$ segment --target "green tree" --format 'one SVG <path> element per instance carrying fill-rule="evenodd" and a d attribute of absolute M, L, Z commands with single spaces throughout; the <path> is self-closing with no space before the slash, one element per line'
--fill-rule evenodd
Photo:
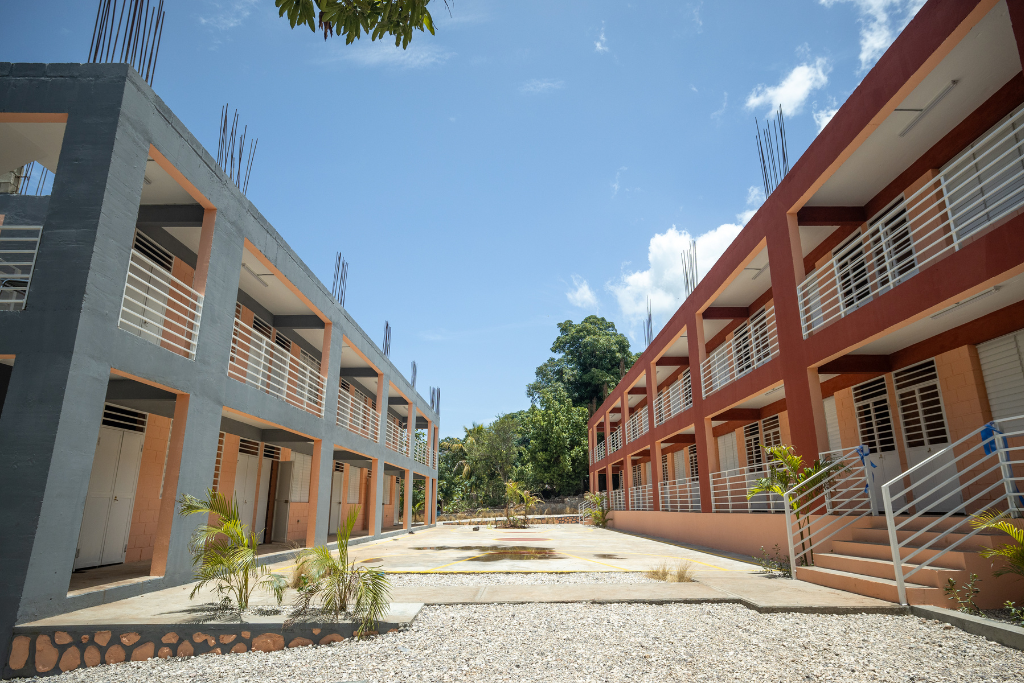
<path fill-rule="evenodd" d="M 588 411 L 585 407 L 573 406 L 565 389 L 560 384 L 539 391 L 538 405 L 532 406 L 526 414 L 524 431 L 529 435 L 525 458 L 531 467 L 533 477 L 543 490 L 553 489 L 558 495 L 573 495 L 582 491 L 582 482 L 588 471 L 587 429 Z"/>
<path fill-rule="evenodd" d="M 533 404 L 539 404 L 542 390 L 558 386 L 564 388 L 572 404 L 579 407 L 588 407 L 605 399 L 605 389 L 611 390 L 639 356 L 631 352 L 628 338 L 617 331 L 614 323 L 596 315 L 590 315 L 578 324 L 568 320 L 558 324 L 559 333 L 550 350 L 558 355 L 550 358 L 536 370 L 536 380 L 527 386 L 527 394 Z"/>
<path fill-rule="evenodd" d="M 395 37 L 395 45 L 406 48 L 411 40 L 414 30 L 435 32 L 433 20 L 427 8 L 430 0 L 275 0 L 281 17 L 286 15 L 292 28 L 305 24 L 315 33 L 318 28 L 323 31 L 325 40 L 330 35 L 345 36 L 346 44 L 351 44 L 365 33 L 373 41 L 389 35 Z"/>

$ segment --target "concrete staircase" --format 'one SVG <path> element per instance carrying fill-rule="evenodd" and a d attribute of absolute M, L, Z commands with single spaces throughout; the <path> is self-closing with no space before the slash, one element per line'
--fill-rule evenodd
<path fill-rule="evenodd" d="M 885 516 L 866 517 L 867 527 L 852 529 L 852 540 L 832 540 L 830 552 L 814 552 L 814 566 L 797 568 L 797 579 L 825 586 L 898 603 L 897 585 Z M 950 606 L 943 589 L 950 577 L 960 585 L 969 580 L 969 569 L 981 548 L 998 543 L 999 532 L 983 531 L 951 551 L 944 550 L 966 535 L 952 532 L 937 545 L 929 548 L 913 558 L 914 563 L 941 555 L 936 561 L 909 578 L 906 583 L 907 601 L 913 605 Z M 921 517 L 910 523 L 906 529 L 897 532 L 901 542 L 917 531 L 935 521 L 935 517 Z M 936 530 L 917 537 L 911 545 L 900 549 L 904 559 L 924 543 L 937 537 L 942 533 Z M 963 522 L 963 518 L 952 517 L 937 526 L 944 530 Z M 916 564 L 904 564 L 904 573 L 916 568 Z"/>

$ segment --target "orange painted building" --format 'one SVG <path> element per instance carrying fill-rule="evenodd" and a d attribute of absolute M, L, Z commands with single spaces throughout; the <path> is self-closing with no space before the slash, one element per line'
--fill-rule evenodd
<path fill-rule="evenodd" d="M 977 550 L 1007 538 L 971 525 L 972 514 L 992 509 L 1018 521 L 1024 500 L 1024 358 L 1024 0 L 927 2 L 601 405 L 589 421 L 591 491 L 606 492 L 615 528 L 753 556 L 777 547 L 797 567 L 796 578 L 896 601 L 946 605 L 941 586 L 975 572 L 984 578 L 982 602 L 992 606 L 1024 598 L 1024 582 L 990 577 L 997 561 L 982 559 Z M 763 447 L 791 444 L 806 466 L 820 461 L 823 471 L 806 490 L 751 494 L 756 482 L 775 468 Z"/>

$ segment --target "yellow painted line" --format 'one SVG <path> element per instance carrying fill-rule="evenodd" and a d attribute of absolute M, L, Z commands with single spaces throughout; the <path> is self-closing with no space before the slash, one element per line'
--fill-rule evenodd
<path fill-rule="evenodd" d="M 614 568 L 619 571 L 632 571 L 627 569 L 606 563 L 591 559 L 577 556 L 567 553 L 563 551 L 558 551 L 562 554 L 575 559 L 591 562 Z"/>

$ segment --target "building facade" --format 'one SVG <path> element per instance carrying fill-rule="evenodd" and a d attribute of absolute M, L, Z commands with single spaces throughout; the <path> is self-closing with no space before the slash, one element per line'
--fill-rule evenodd
<path fill-rule="evenodd" d="M 191 581 L 188 538 L 200 519 L 177 516 L 175 502 L 183 493 L 202 497 L 211 488 L 236 499 L 243 517 L 261 536 L 263 561 L 283 560 L 294 547 L 330 543 L 349 510 L 358 509 L 357 537 L 401 533 L 411 525 L 411 497 L 399 491 L 424 488 L 426 524 L 434 523 L 439 417 L 144 81 L 126 65 L 0 64 L 0 167 L 7 171 L 35 162 L 53 173 L 52 192 L 40 197 L 8 183 L 0 201 L 0 505 L 9 523 L 1 534 L 0 626 L 8 635 L 15 624 Z"/>
<path fill-rule="evenodd" d="M 798 578 L 892 600 L 945 605 L 941 588 L 947 578 L 965 579 L 973 569 L 985 580 L 985 604 L 1024 597 L 1024 587 L 990 577 L 992 564 L 975 552 L 994 539 L 990 531 L 972 535 L 970 514 L 993 508 L 1017 517 L 1024 506 L 1024 419 L 1024 372 L 1024 73 L 1024 3 L 1019 0 L 929 1 L 903 31 L 589 421 L 591 490 L 607 492 L 613 527 L 750 555 L 774 549 L 798 565 Z M 773 467 L 762 447 L 791 444 L 805 465 L 822 462 L 818 494 L 796 491 L 788 512 L 785 496 L 749 492 Z"/>

